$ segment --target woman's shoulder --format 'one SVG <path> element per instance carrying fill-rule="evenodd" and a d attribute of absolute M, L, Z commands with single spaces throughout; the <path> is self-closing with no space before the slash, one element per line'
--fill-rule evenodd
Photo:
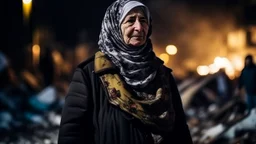
<path fill-rule="evenodd" d="M 172 73 L 174 71 L 172 69 L 164 65 L 163 64 L 162 69 L 167 73 Z"/>
<path fill-rule="evenodd" d="M 90 72 L 94 72 L 98 74 L 99 74 L 111 71 L 111 70 L 115 70 L 116 69 L 112 62 L 106 57 L 106 55 L 99 51 L 94 54 L 94 55 L 83 61 L 79 64 L 78 63 L 77 69 L 82 69 L 83 71 L 87 71 L 89 70 Z"/>
<path fill-rule="evenodd" d="M 161 71 L 162 70 L 165 72 L 170 72 L 170 74 L 173 70 L 172 69 L 168 67 L 163 64 L 164 62 L 159 58 L 157 56 L 157 61 L 160 63 L 162 63 L 162 65 L 159 67 Z"/>
<path fill-rule="evenodd" d="M 95 55 L 94 55 L 90 57 L 81 62 L 77 65 L 77 69 L 89 69 L 87 68 L 93 69 L 94 67 L 94 63 Z"/>

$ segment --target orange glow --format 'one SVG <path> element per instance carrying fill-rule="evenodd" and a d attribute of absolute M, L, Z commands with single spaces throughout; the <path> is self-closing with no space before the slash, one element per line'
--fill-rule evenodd
<path fill-rule="evenodd" d="M 39 61 L 40 51 L 40 46 L 38 45 L 34 45 L 32 48 L 33 64 L 36 65 L 37 65 Z"/>
<path fill-rule="evenodd" d="M 32 0 L 25 0 L 21 1 L 24 3 L 22 3 L 23 7 L 23 13 L 24 17 L 26 20 L 29 19 L 30 14 L 31 12 L 32 4 Z"/>
<path fill-rule="evenodd" d="M 203 66 L 198 66 L 197 69 L 198 74 L 202 76 L 207 75 L 208 75 L 210 71 L 208 66 L 205 66 L 201 65 Z"/>
<path fill-rule="evenodd" d="M 210 64 L 209 67 L 209 73 L 212 74 L 213 74 L 219 71 L 219 67 L 214 64 Z"/>
<path fill-rule="evenodd" d="M 177 53 L 177 49 L 176 46 L 172 45 L 168 45 L 166 48 L 166 52 L 171 55 L 175 55 Z"/>
<path fill-rule="evenodd" d="M 80 63 L 82 61 L 86 58 L 90 56 L 87 55 L 89 54 L 89 50 L 87 46 L 85 45 L 82 45 L 78 46 L 75 50 L 75 57 L 78 63 L 79 62 Z"/>
<path fill-rule="evenodd" d="M 63 64 L 63 59 L 60 53 L 61 52 L 59 52 L 56 50 L 55 49 L 52 53 L 53 58 L 55 63 L 59 65 Z"/>
<path fill-rule="evenodd" d="M 240 71 L 242 70 L 244 65 L 243 60 L 244 59 L 240 56 L 236 55 L 231 57 L 231 62 L 235 70 Z"/>
<path fill-rule="evenodd" d="M 256 28 L 254 28 L 251 33 L 251 42 L 255 44 L 256 42 Z"/>
<path fill-rule="evenodd" d="M 32 2 L 32 0 L 23 0 L 21 1 L 25 4 L 28 4 Z"/>
<path fill-rule="evenodd" d="M 164 64 L 167 64 L 169 60 L 169 55 L 165 53 L 161 53 L 163 54 L 160 54 L 159 58 L 164 61 Z"/>
<path fill-rule="evenodd" d="M 244 47 L 246 44 L 246 32 L 243 30 L 236 30 L 238 31 L 230 32 L 228 35 L 228 40 L 227 38 L 228 42 L 228 46 L 232 48 L 237 49 Z"/>
<path fill-rule="evenodd" d="M 228 76 L 229 78 L 233 80 L 235 77 L 235 72 L 232 66 L 230 65 L 225 68 L 225 72 Z"/>

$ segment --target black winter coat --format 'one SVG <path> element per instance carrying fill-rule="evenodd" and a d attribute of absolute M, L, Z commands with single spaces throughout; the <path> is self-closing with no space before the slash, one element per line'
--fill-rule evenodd
<path fill-rule="evenodd" d="M 94 71 L 94 57 L 93 57 L 77 66 L 75 71 L 65 100 L 65 104 L 62 111 L 62 117 L 59 131 L 58 144 L 154 144 L 154 142 L 150 131 L 137 119 L 121 110 L 108 102 L 107 94 L 98 76 Z M 179 93 L 173 77 L 171 75 L 171 88 L 173 99 L 173 106 L 176 114 L 174 127 L 173 131 L 162 135 L 163 139 L 164 139 L 161 144 L 192 144 L 192 140 L 190 134 L 186 121 Z M 108 69 L 102 73 L 110 71 Z"/>

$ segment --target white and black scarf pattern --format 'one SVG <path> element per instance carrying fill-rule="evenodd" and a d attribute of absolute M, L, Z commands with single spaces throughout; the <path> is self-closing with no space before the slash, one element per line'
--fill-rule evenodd
<path fill-rule="evenodd" d="M 142 6 L 149 19 L 149 30 L 146 43 L 140 47 L 133 47 L 129 46 L 124 42 L 121 31 L 120 24 L 120 19 L 122 15 L 124 8 L 125 4 L 131 0 L 118 0 L 111 5 L 110 5 L 106 11 L 104 18 L 102 22 L 102 28 L 100 34 L 98 43 L 99 49 L 109 57 L 114 64 L 114 65 L 118 67 L 120 71 L 120 73 L 124 78 L 127 84 L 135 88 L 144 88 L 155 78 L 157 70 L 163 62 L 155 56 L 155 54 L 153 51 L 152 44 L 150 39 L 151 31 L 151 21 L 148 9 L 145 5 Z"/>

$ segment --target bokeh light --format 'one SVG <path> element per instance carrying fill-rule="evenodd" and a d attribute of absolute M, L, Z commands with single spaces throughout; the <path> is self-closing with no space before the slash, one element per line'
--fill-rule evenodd
<path fill-rule="evenodd" d="M 28 4 L 32 2 L 32 0 L 23 0 L 21 1 L 25 4 Z"/>
<path fill-rule="evenodd" d="M 177 49 L 176 46 L 172 45 L 168 45 L 166 48 L 166 52 L 171 55 L 175 55 L 177 53 Z"/>
<path fill-rule="evenodd" d="M 210 71 L 208 66 L 202 65 L 200 66 L 198 66 L 197 69 L 198 74 L 202 76 L 208 75 Z"/>

